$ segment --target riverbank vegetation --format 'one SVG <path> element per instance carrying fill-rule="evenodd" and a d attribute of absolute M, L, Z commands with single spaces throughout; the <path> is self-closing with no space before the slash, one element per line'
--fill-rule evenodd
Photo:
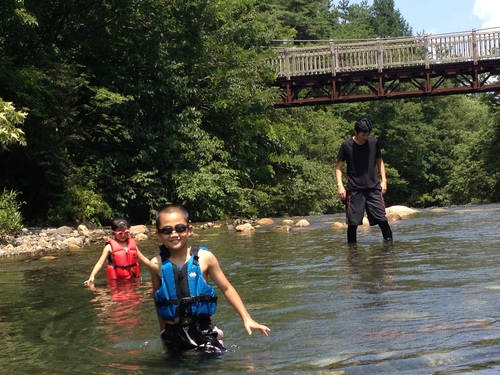
<path fill-rule="evenodd" d="M 341 212 L 344 205 L 337 199 L 334 172 L 336 153 L 341 142 L 352 134 L 354 121 L 366 115 L 374 122 L 373 135 L 381 140 L 388 176 L 387 205 L 424 206 L 496 202 L 500 201 L 498 139 L 500 135 L 498 97 L 494 94 L 467 95 L 283 109 L 274 109 L 272 105 L 280 96 L 270 84 L 276 76 L 265 61 L 282 40 L 338 40 L 412 35 L 413 31 L 391 0 L 374 0 L 372 5 L 350 4 L 348 0 L 331 1 L 229 0 L 4 0 L 0 12 L 0 103 L 9 103 L 26 117 L 8 123 L 18 140 L 0 138 L 0 187 L 16 197 L 25 225 L 42 226 L 81 223 L 106 224 L 112 215 L 125 215 L 136 223 L 148 223 L 159 206 L 170 201 L 186 205 L 195 221 L 241 217 L 322 214 Z"/>

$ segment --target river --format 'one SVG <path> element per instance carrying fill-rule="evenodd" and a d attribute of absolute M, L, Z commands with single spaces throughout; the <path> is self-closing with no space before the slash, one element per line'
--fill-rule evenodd
<path fill-rule="evenodd" d="M 225 273 L 239 292 L 254 319 L 273 329 L 268 338 L 255 331 L 251 337 L 247 335 L 238 316 L 221 294 L 214 321 L 225 333 L 225 344 L 229 351 L 220 356 L 208 356 L 193 352 L 174 355 L 164 353 L 158 335 L 158 325 L 151 298 L 151 281 L 144 266 L 142 283 L 128 287 L 110 288 L 106 283 L 104 269 L 98 274 L 94 290 L 83 285 L 102 250 L 102 245 L 75 252 L 53 253 L 51 257 L 16 256 L 0 258 L 0 373 L 67 374 L 203 374 L 226 373 L 341 374 L 494 374 L 500 373 L 500 294 L 499 241 L 500 204 L 422 211 L 392 225 L 395 242 L 383 243 L 378 227 L 359 229 L 357 247 L 348 246 L 345 241 L 345 229 L 331 229 L 331 222 L 343 221 L 343 214 L 305 217 L 312 226 L 292 229 L 289 233 L 278 232 L 275 226 L 259 228 L 250 234 L 237 233 L 224 227 L 197 231 L 190 243 L 207 246 L 216 254 Z M 153 238 L 138 245 L 150 257 L 157 253 L 158 241 Z"/>

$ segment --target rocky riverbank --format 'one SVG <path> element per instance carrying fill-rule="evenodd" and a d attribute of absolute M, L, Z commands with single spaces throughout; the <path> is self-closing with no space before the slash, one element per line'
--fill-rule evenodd
<path fill-rule="evenodd" d="M 53 251 L 78 250 L 96 243 L 104 243 L 110 236 L 110 230 L 105 228 L 101 228 L 90 230 L 84 225 L 80 225 L 76 229 L 71 227 L 65 226 L 57 228 L 49 228 L 45 229 L 37 228 L 24 228 L 20 234 L 15 236 L 7 236 L 2 239 L 0 243 L 0 256 L 5 256 L 25 254 L 34 254 L 45 253 Z M 143 225 L 140 225 L 131 227 L 131 233 L 138 242 L 149 238 L 150 232 L 147 226 Z"/>
<path fill-rule="evenodd" d="M 104 244 L 111 235 L 109 228 L 101 228 L 89 230 L 84 224 L 74 228 L 65 226 L 57 228 L 42 229 L 38 228 L 25 228 L 18 236 L 7 236 L 0 240 L 0 257 L 13 255 L 46 253 L 53 251 L 78 250 L 96 243 Z M 269 217 L 259 219 L 234 219 L 231 223 L 226 223 L 227 229 L 239 232 L 250 232 L 261 226 L 275 225 L 275 221 Z M 387 217 L 390 222 L 400 220 L 420 211 L 404 206 L 393 206 L 386 209 Z M 299 218 L 282 219 L 281 225 L 277 225 L 275 230 L 281 232 L 288 232 L 292 230 L 292 226 L 299 227 L 311 225 L 307 220 Z M 137 241 L 147 240 L 155 231 L 154 227 L 150 229 L 145 225 L 137 225 L 130 228 L 132 237 Z M 207 222 L 194 228 L 204 230 L 214 227 L 221 227 L 219 223 Z M 334 228 L 345 228 L 345 223 L 335 222 L 330 226 Z"/>

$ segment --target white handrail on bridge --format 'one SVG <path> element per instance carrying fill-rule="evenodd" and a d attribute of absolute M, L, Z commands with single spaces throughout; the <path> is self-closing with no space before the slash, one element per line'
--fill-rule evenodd
<path fill-rule="evenodd" d="M 435 35 L 428 35 L 404 38 L 382 39 L 353 43 L 336 43 L 332 41 L 327 45 L 299 47 L 285 47 L 277 48 L 277 56 L 271 59 L 270 63 L 275 66 L 279 77 L 284 77 L 288 79 L 292 77 L 322 74 L 330 74 L 335 75 L 340 72 L 375 70 L 381 72 L 385 69 L 407 67 L 416 67 L 420 66 L 428 68 L 436 64 L 450 63 L 470 61 L 476 64 L 481 60 L 490 59 L 500 59 L 500 28 L 493 29 L 475 30 L 465 33 L 455 33 Z"/>

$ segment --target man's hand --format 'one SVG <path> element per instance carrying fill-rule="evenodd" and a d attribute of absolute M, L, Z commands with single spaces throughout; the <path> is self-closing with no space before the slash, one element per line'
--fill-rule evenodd
<path fill-rule="evenodd" d="M 386 193 L 387 189 L 387 181 L 383 180 L 380 184 L 381 184 L 382 194 L 384 195 Z"/>
<path fill-rule="evenodd" d="M 339 186 L 338 189 L 338 195 L 341 200 L 345 200 L 346 198 L 346 191 L 344 187 L 343 186 Z"/>

